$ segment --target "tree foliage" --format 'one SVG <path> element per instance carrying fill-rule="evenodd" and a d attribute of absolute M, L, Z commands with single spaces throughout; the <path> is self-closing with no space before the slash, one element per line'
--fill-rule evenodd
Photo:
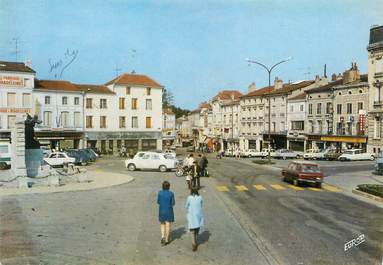
<path fill-rule="evenodd" d="M 183 109 L 174 105 L 174 99 L 173 94 L 169 91 L 165 89 L 164 90 L 162 96 L 162 101 L 163 109 L 168 108 L 169 108 L 175 113 L 176 117 L 177 118 L 178 118 L 184 115 L 187 115 L 190 111 L 186 109 Z"/>

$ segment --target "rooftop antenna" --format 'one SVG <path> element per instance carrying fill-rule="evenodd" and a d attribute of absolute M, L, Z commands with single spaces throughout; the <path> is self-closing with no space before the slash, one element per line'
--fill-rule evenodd
<path fill-rule="evenodd" d="M 18 56 L 20 52 L 19 47 L 19 38 L 17 37 L 13 38 L 12 41 L 14 41 L 15 45 L 15 52 L 14 50 L 15 57 L 15 61 L 18 62 Z"/>
<path fill-rule="evenodd" d="M 327 78 L 327 67 L 325 63 L 324 66 L 324 77 Z"/>
<path fill-rule="evenodd" d="M 307 72 L 303 73 L 305 76 L 305 80 L 308 80 L 309 75 L 311 74 L 310 69 L 310 67 L 307 67 Z"/>
<path fill-rule="evenodd" d="M 116 65 L 114 69 L 114 70 L 116 73 L 116 77 L 120 76 L 119 75 L 119 71 L 121 71 L 121 68 L 118 68 L 117 62 Z"/>

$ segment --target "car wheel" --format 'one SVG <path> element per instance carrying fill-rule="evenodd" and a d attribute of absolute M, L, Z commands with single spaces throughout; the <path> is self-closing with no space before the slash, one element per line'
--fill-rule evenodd
<path fill-rule="evenodd" d="M 281 157 L 284 159 L 282 160 L 286 160 L 286 156 Z"/>
<path fill-rule="evenodd" d="M 375 157 L 372 155 L 370 158 L 371 161 L 375 160 Z"/>
<path fill-rule="evenodd" d="M 162 164 L 159 168 L 159 171 L 162 172 L 166 172 L 167 171 L 167 167 L 163 165 Z"/>
<path fill-rule="evenodd" d="M 248 155 L 248 158 L 252 158 L 252 155 Z"/>
<path fill-rule="evenodd" d="M 89 163 L 85 162 L 81 162 L 81 164 L 80 162 L 81 166 L 85 166 Z"/>
<path fill-rule="evenodd" d="M 299 186 L 299 183 L 297 179 L 294 179 L 293 182 L 294 187 L 295 186 Z"/>
<path fill-rule="evenodd" d="M 135 171 L 136 170 L 136 166 L 133 164 L 129 164 L 128 166 L 128 170 L 131 171 Z"/>
<path fill-rule="evenodd" d="M 0 169 L 2 170 L 7 168 L 7 164 L 5 163 L 0 163 Z"/>
<path fill-rule="evenodd" d="M 321 188 L 322 187 L 322 183 L 316 183 L 315 186 L 317 188 Z"/>
<path fill-rule="evenodd" d="M 287 182 L 287 177 L 285 176 L 283 176 L 282 180 L 284 181 L 282 182 Z"/>

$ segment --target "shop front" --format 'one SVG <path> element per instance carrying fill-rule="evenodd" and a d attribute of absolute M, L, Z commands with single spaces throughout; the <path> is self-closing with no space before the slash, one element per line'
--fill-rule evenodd
<path fill-rule="evenodd" d="M 340 136 L 336 135 L 306 135 L 306 149 L 322 149 L 331 148 L 339 150 L 354 149 L 353 148 L 366 150 L 367 146 L 367 136 L 351 136 L 353 135 L 348 136 L 344 135 Z"/>
<path fill-rule="evenodd" d="M 270 142 L 269 140 L 269 134 L 263 134 L 263 148 L 268 148 L 269 143 L 269 141 L 272 148 L 276 150 L 278 149 L 282 149 L 287 147 L 287 138 L 286 134 L 270 134 Z"/>
<path fill-rule="evenodd" d="M 82 139 L 83 141 L 84 133 L 81 131 L 74 131 L 58 130 L 60 129 L 55 130 L 51 129 L 52 130 L 40 130 L 36 129 L 35 132 L 35 138 L 39 141 L 41 145 L 46 146 L 51 149 L 76 149 L 83 148 Z"/>

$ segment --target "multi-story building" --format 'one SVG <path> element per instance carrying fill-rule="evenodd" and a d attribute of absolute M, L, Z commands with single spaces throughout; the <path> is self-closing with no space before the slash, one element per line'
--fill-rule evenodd
<path fill-rule="evenodd" d="M 0 61 L 0 140 L 10 141 L 11 137 L 11 130 L 14 125 L 14 121 L 16 117 L 25 117 L 27 113 L 32 114 L 33 110 L 32 94 L 34 86 L 35 71 L 25 63 Z"/>
<path fill-rule="evenodd" d="M 74 84 L 68 81 L 48 80 L 39 80 L 35 79 L 35 87 L 33 91 L 34 113 L 37 114 L 42 123 L 36 126 L 35 131 L 35 135 L 42 145 L 46 145 L 52 148 L 79 148 L 84 146 L 83 140 L 84 134 L 84 115 L 84 91 L 82 91 Z"/>
<path fill-rule="evenodd" d="M 307 114 L 306 109 L 306 93 L 304 92 L 288 99 L 287 108 L 287 148 L 296 151 L 304 151 L 305 133 L 305 126 Z"/>
<path fill-rule="evenodd" d="M 367 48 L 368 54 L 368 80 L 370 88 L 370 94 L 368 106 L 369 106 L 368 119 L 368 152 L 378 153 L 383 150 L 383 90 L 382 86 L 383 82 L 383 26 L 373 26 L 370 30 L 370 37 L 369 44 Z"/>
<path fill-rule="evenodd" d="M 169 147 L 173 145 L 176 139 L 176 116 L 174 112 L 173 112 L 171 108 L 167 108 L 163 109 L 163 125 L 162 134 L 163 146 Z"/>
<path fill-rule="evenodd" d="M 307 97 L 307 117 L 308 123 L 306 127 L 306 148 L 323 149 L 330 147 L 341 150 L 353 147 L 366 148 L 367 139 L 366 122 L 366 117 L 369 94 L 369 90 L 366 75 L 360 75 L 357 67 L 354 62 L 351 68 L 343 73 L 343 76 L 333 74 L 331 82 L 326 85 L 322 86 L 306 91 Z"/>
<path fill-rule="evenodd" d="M 177 145 L 184 147 L 189 146 L 193 144 L 192 131 L 192 127 L 189 120 L 187 116 L 183 116 L 176 119 L 177 141 L 176 139 Z"/>

